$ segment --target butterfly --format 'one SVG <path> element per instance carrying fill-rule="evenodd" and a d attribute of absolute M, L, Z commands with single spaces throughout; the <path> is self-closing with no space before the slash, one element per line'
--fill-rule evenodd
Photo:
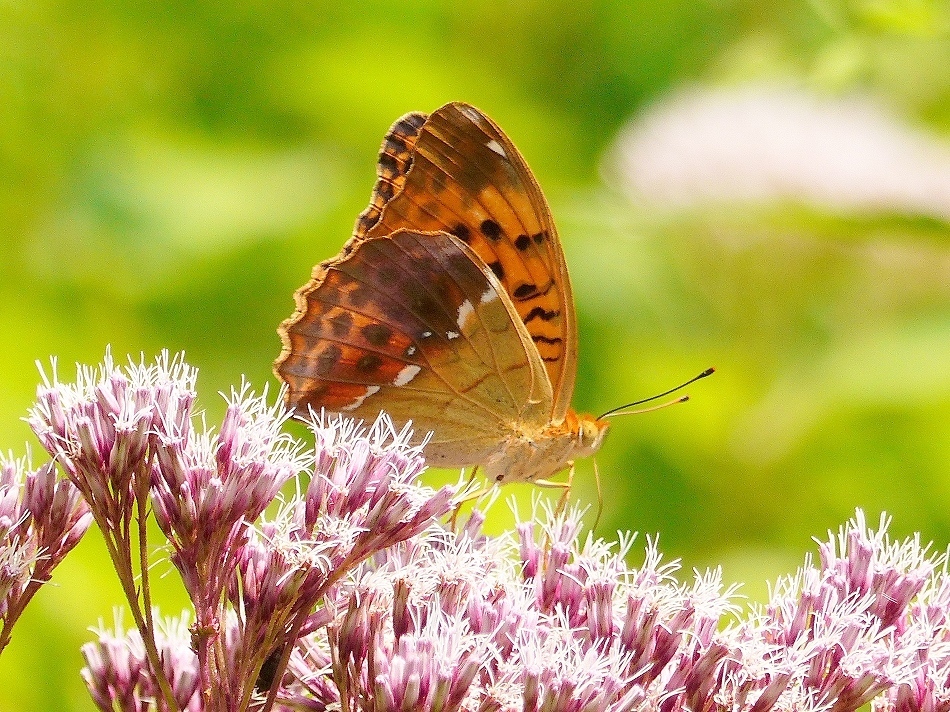
<path fill-rule="evenodd" d="M 354 234 L 337 256 L 314 267 L 312 279 L 295 293 L 296 312 L 278 327 L 283 346 L 273 370 L 287 386 L 286 403 L 301 419 L 321 410 L 372 420 L 383 409 L 398 426 L 411 422 L 419 444 L 431 432 L 424 451 L 429 464 L 442 467 L 482 466 L 485 476 L 498 482 L 542 481 L 600 448 L 609 422 L 570 409 L 577 367 L 577 324 L 567 267 L 548 204 L 520 152 L 496 124 L 477 108 L 463 103 L 450 103 L 427 115 L 415 111 L 395 121 L 382 143 L 371 203 L 357 219 Z"/>

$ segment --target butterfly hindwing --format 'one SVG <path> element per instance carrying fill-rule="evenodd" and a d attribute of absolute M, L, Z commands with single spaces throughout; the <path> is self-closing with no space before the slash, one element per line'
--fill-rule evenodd
<path fill-rule="evenodd" d="M 276 366 L 279 377 L 289 385 L 288 403 L 304 416 L 311 407 L 371 419 L 383 408 L 398 422 L 411 421 L 420 437 L 430 430 L 437 432 L 426 453 L 435 464 L 462 465 L 478 460 L 478 455 L 494 448 L 512 422 L 547 423 L 553 398 L 542 363 L 516 311 L 498 281 L 471 250 L 452 235 L 399 230 L 386 238 L 360 242 L 347 254 L 318 267 L 311 282 L 297 293 L 298 312 L 281 327 L 285 348 Z"/>
<path fill-rule="evenodd" d="M 384 141 L 378 167 L 378 179 L 371 203 L 358 220 L 351 245 L 391 234 L 400 228 L 451 233 L 467 244 L 497 278 L 506 291 L 544 365 L 554 393 L 551 420 L 564 419 L 573 391 L 577 352 L 574 307 L 566 265 L 548 205 L 532 173 L 515 146 L 489 118 L 470 105 L 453 102 L 428 115 L 410 113 L 395 123 Z"/>

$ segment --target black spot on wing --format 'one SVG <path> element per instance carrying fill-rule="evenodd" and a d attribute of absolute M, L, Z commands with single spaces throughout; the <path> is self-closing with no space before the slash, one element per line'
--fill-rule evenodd
<path fill-rule="evenodd" d="M 539 306 L 533 308 L 524 318 L 523 322 L 527 323 L 535 319 L 540 319 L 544 321 L 549 321 L 559 316 L 560 312 L 559 310 L 546 310 Z"/>
<path fill-rule="evenodd" d="M 546 294 L 557 284 L 552 279 L 543 289 L 539 289 L 538 285 L 531 283 L 523 283 L 516 288 L 511 293 L 512 297 L 519 301 L 526 301 Z"/>
<path fill-rule="evenodd" d="M 376 193 L 382 198 L 383 202 L 389 202 L 393 197 L 395 193 L 395 187 L 390 183 L 385 181 L 381 181 L 377 184 Z"/>
<path fill-rule="evenodd" d="M 357 286 L 349 291 L 348 296 L 349 304 L 358 309 L 364 306 L 371 301 L 372 296 L 369 288 L 362 286 Z"/>
<path fill-rule="evenodd" d="M 371 323 L 364 326 L 361 330 L 363 336 L 371 345 L 379 347 L 386 345 L 389 341 L 393 334 L 392 329 L 384 324 L 376 323 Z"/>
<path fill-rule="evenodd" d="M 471 241 L 471 232 L 468 226 L 462 223 L 458 223 L 451 231 L 451 233 L 467 244 Z"/>
<path fill-rule="evenodd" d="M 526 250 L 531 244 L 531 238 L 524 234 L 521 234 L 516 238 L 514 243 L 516 248 L 520 251 Z"/>
<path fill-rule="evenodd" d="M 502 231 L 498 223 L 490 219 L 485 219 L 480 226 L 480 231 L 488 238 L 493 241 L 498 241 L 501 237 Z"/>
<path fill-rule="evenodd" d="M 385 137 L 384 149 L 384 153 L 404 153 L 407 149 L 407 145 L 404 139 L 401 136 L 391 133 Z"/>
<path fill-rule="evenodd" d="M 361 373 L 370 373 L 375 371 L 382 365 L 383 360 L 379 355 L 372 353 L 367 353 L 360 357 L 355 364 L 355 369 Z"/>
<path fill-rule="evenodd" d="M 535 296 L 538 292 L 537 285 L 530 283 L 525 283 L 520 285 L 512 292 L 512 296 L 517 299 L 522 300 Z"/>
<path fill-rule="evenodd" d="M 418 134 L 427 117 L 423 114 L 414 112 L 403 117 L 395 123 L 385 137 L 385 146 L 392 149 L 396 152 L 404 152 L 408 149 L 405 137 L 414 137 Z"/>
<path fill-rule="evenodd" d="M 379 155 L 378 159 L 379 167 L 385 172 L 384 175 L 391 177 L 395 176 L 399 170 L 399 165 L 397 159 L 388 153 L 383 152 Z"/>
<path fill-rule="evenodd" d="M 353 319 L 351 313 L 347 311 L 341 311 L 328 319 L 331 332 L 336 338 L 342 338 L 348 335 L 352 326 Z"/>

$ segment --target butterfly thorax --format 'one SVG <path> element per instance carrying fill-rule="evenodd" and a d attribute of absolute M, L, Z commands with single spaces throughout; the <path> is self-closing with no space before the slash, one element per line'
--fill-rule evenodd
<path fill-rule="evenodd" d="M 534 430 L 523 427 L 516 428 L 510 436 L 499 444 L 499 448 L 484 464 L 486 477 L 499 483 L 544 480 L 569 467 L 574 459 L 590 456 L 599 449 L 610 423 L 605 420 L 599 420 L 588 414 L 579 414 L 570 409 L 562 422 Z"/>

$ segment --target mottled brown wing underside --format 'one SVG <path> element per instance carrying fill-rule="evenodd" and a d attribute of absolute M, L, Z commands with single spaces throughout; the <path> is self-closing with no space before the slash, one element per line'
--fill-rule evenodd
<path fill-rule="evenodd" d="M 558 423 L 567 412 L 573 392 L 577 353 L 574 307 L 566 264 L 548 206 L 532 173 L 514 145 L 490 119 L 469 104 L 452 103 L 429 115 L 410 113 L 395 123 L 385 138 L 379 158 L 378 179 L 369 207 L 358 218 L 353 239 L 343 253 L 362 241 L 386 236 L 401 228 L 450 232 L 469 246 L 498 279 L 509 296 L 545 366 L 555 397 L 550 419 Z"/>
<path fill-rule="evenodd" d="M 400 424 L 410 420 L 420 437 L 430 430 L 436 433 L 427 448 L 427 457 L 436 465 L 459 466 L 480 461 L 510 431 L 512 422 L 548 423 L 553 398 L 543 365 L 513 307 L 495 276 L 467 246 L 449 234 L 399 230 L 386 238 L 359 242 L 348 253 L 321 265 L 308 285 L 297 293 L 297 314 L 281 326 L 284 350 L 276 365 L 279 377 L 289 385 L 289 404 L 305 417 L 309 409 L 339 412 L 370 420 L 383 408 Z"/>

